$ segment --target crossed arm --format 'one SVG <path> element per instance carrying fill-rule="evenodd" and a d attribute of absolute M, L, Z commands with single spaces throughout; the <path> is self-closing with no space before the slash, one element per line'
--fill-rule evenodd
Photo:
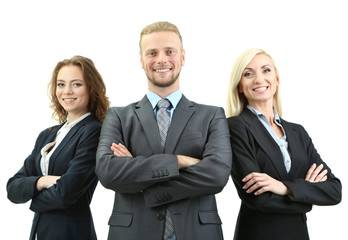
<path fill-rule="evenodd" d="M 43 176 L 39 178 L 36 184 L 36 187 L 38 191 L 43 191 L 41 190 L 47 189 L 51 187 L 55 184 L 56 184 L 58 179 L 60 179 L 61 176 L 47 175 L 48 176 Z"/>
<path fill-rule="evenodd" d="M 188 167 L 197 163 L 201 160 L 199 159 L 187 156 L 181 155 L 177 155 L 178 163 L 178 168 L 180 169 Z M 116 157 L 133 157 L 132 155 L 124 145 L 120 143 L 119 144 L 113 143 L 112 144 L 111 149 Z"/>
<path fill-rule="evenodd" d="M 232 169 L 232 177 L 240 197 L 244 203 L 253 208 L 266 212 L 289 213 L 301 213 L 310 211 L 313 204 L 318 205 L 330 205 L 337 204 L 341 198 L 341 185 L 339 180 L 332 173 L 328 166 L 322 161 L 306 131 L 299 126 L 296 126 L 296 134 L 303 144 L 305 155 L 302 156 L 308 161 L 308 169 L 303 169 L 307 164 L 299 165 L 297 177 L 279 181 L 273 177 L 270 173 L 261 171 L 259 166 L 259 162 L 256 158 L 255 147 L 254 142 L 250 141 L 251 135 L 245 124 L 236 118 L 229 121 L 232 148 L 234 152 L 234 166 Z"/>
<path fill-rule="evenodd" d="M 291 196 L 292 194 L 291 190 L 283 183 L 271 177 L 267 173 L 252 172 L 243 178 L 242 181 L 246 184 L 242 187 L 245 191 L 246 189 L 246 193 L 250 193 L 254 192 L 254 195 L 259 195 L 263 193 L 268 191 L 281 196 L 285 196 L 286 195 Z M 306 175 L 305 180 L 312 183 L 323 182 L 327 180 L 327 169 L 323 170 L 323 164 L 320 164 L 318 167 L 314 162 L 309 169 Z"/>

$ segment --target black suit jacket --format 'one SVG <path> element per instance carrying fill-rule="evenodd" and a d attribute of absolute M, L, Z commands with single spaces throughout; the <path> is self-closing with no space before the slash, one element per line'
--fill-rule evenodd
<path fill-rule="evenodd" d="M 42 175 L 40 164 L 41 155 L 40 150 L 48 143 L 54 141 L 57 131 L 64 125 L 55 126 L 42 131 L 37 139 L 35 146 L 31 154 L 26 159 L 22 168 L 8 181 L 7 186 L 8 198 L 15 203 L 24 203 L 32 199 L 30 209 L 35 212 L 30 239 L 34 239 L 36 232 L 39 240 L 45 239 L 49 240 L 60 239 L 79 240 L 96 239 L 96 237 L 91 212 L 89 207 L 97 182 L 97 178 L 95 174 L 95 158 L 101 126 L 101 124 L 90 115 L 77 124 L 71 129 L 51 156 L 49 166 L 48 175 L 56 175 L 61 176 L 56 185 L 42 191 L 36 191 L 36 182 Z"/>
<path fill-rule="evenodd" d="M 322 160 L 316 150 L 309 136 L 303 127 L 297 124 L 287 122 L 281 118 L 281 123 L 286 132 L 288 144 L 288 148 L 291 158 L 291 171 L 287 173 L 283 162 L 283 158 L 279 147 L 267 130 L 253 113 L 248 109 L 244 109 L 240 116 L 229 118 L 228 121 L 231 137 L 231 144 L 233 151 L 232 178 L 242 202 L 235 232 L 235 239 L 239 240 L 243 239 L 251 240 L 255 239 L 294 240 L 308 239 L 308 235 L 306 221 L 306 212 L 310 211 L 313 204 L 318 205 L 332 205 L 341 202 L 341 183 L 332 173 L 330 169 Z M 258 196 L 252 194 L 248 194 L 242 188 L 244 184 L 241 180 L 250 172 L 258 172 L 265 173 L 274 178 L 282 182 L 291 189 L 293 196 L 291 199 L 286 196 L 280 196 L 270 192 L 266 192 Z M 304 179 L 308 170 L 313 163 L 319 164 L 324 164 L 324 169 L 328 170 L 328 177 L 327 181 L 318 183 L 310 183 Z"/>
<path fill-rule="evenodd" d="M 110 228 L 109 235 L 109 240 L 133 240 L 137 239 L 152 240 L 162 240 L 166 206 L 170 210 L 177 240 L 222 240 L 221 220 L 218 213 L 214 194 L 220 192 L 227 182 L 230 174 L 232 156 L 230 146 L 227 122 L 222 108 L 198 104 L 187 100 L 184 95 L 175 109 L 167 137 L 164 153 L 161 146 L 159 132 L 152 106 L 146 96 L 139 102 L 123 107 L 114 107 L 109 109 L 103 124 L 97 154 L 97 162 L 96 171 L 100 181 L 105 187 L 115 191 L 115 198 L 113 211 L 109 221 Z M 124 144 L 134 157 L 116 157 L 110 149 L 112 142 Z M 181 154 L 201 159 L 199 163 L 179 170 L 177 156 Z"/>

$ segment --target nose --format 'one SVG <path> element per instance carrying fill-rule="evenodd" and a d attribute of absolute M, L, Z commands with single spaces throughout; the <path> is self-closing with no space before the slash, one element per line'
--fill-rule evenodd
<path fill-rule="evenodd" d="M 69 85 L 67 85 L 64 89 L 64 94 L 72 94 L 72 87 Z"/>
<path fill-rule="evenodd" d="M 255 78 L 254 79 L 255 83 L 262 83 L 264 80 L 264 76 L 260 73 L 255 73 Z"/>
<path fill-rule="evenodd" d="M 159 51 L 158 56 L 157 62 L 160 63 L 167 63 L 167 56 L 165 52 L 160 52 Z"/>

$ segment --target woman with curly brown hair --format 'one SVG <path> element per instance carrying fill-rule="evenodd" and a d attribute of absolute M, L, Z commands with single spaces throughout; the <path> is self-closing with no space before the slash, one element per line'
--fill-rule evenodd
<path fill-rule="evenodd" d="M 33 151 L 26 159 L 23 166 L 7 183 L 8 198 L 15 203 L 24 203 L 31 200 L 30 209 L 35 212 L 30 239 L 50 239 L 77 239 L 97 239 L 89 205 L 98 181 L 95 172 L 95 159 L 101 126 L 109 106 L 105 85 L 101 76 L 90 59 L 80 56 L 75 56 L 70 59 L 63 60 L 56 65 L 49 86 L 49 93 L 54 117 L 58 119 L 60 125 L 54 126 L 42 131 L 36 141 Z"/>

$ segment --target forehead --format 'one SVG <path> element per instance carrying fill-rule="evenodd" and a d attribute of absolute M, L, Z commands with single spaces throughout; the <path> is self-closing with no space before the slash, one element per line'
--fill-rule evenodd
<path fill-rule="evenodd" d="M 75 79 L 83 80 L 83 74 L 82 70 L 79 66 L 73 65 L 64 65 L 59 71 L 57 76 L 57 80 L 77 80 Z"/>
<path fill-rule="evenodd" d="M 246 68 L 252 68 L 261 67 L 265 65 L 275 66 L 274 65 L 272 60 L 268 55 L 260 53 L 262 54 L 257 54 L 249 63 Z"/>
<path fill-rule="evenodd" d="M 162 31 L 160 32 L 154 32 L 143 36 L 141 43 L 142 50 L 145 51 L 149 49 L 164 49 L 171 48 L 180 49 L 181 47 L 181 42 L 179 37 L 175 32 L 169 31 Z"/>

